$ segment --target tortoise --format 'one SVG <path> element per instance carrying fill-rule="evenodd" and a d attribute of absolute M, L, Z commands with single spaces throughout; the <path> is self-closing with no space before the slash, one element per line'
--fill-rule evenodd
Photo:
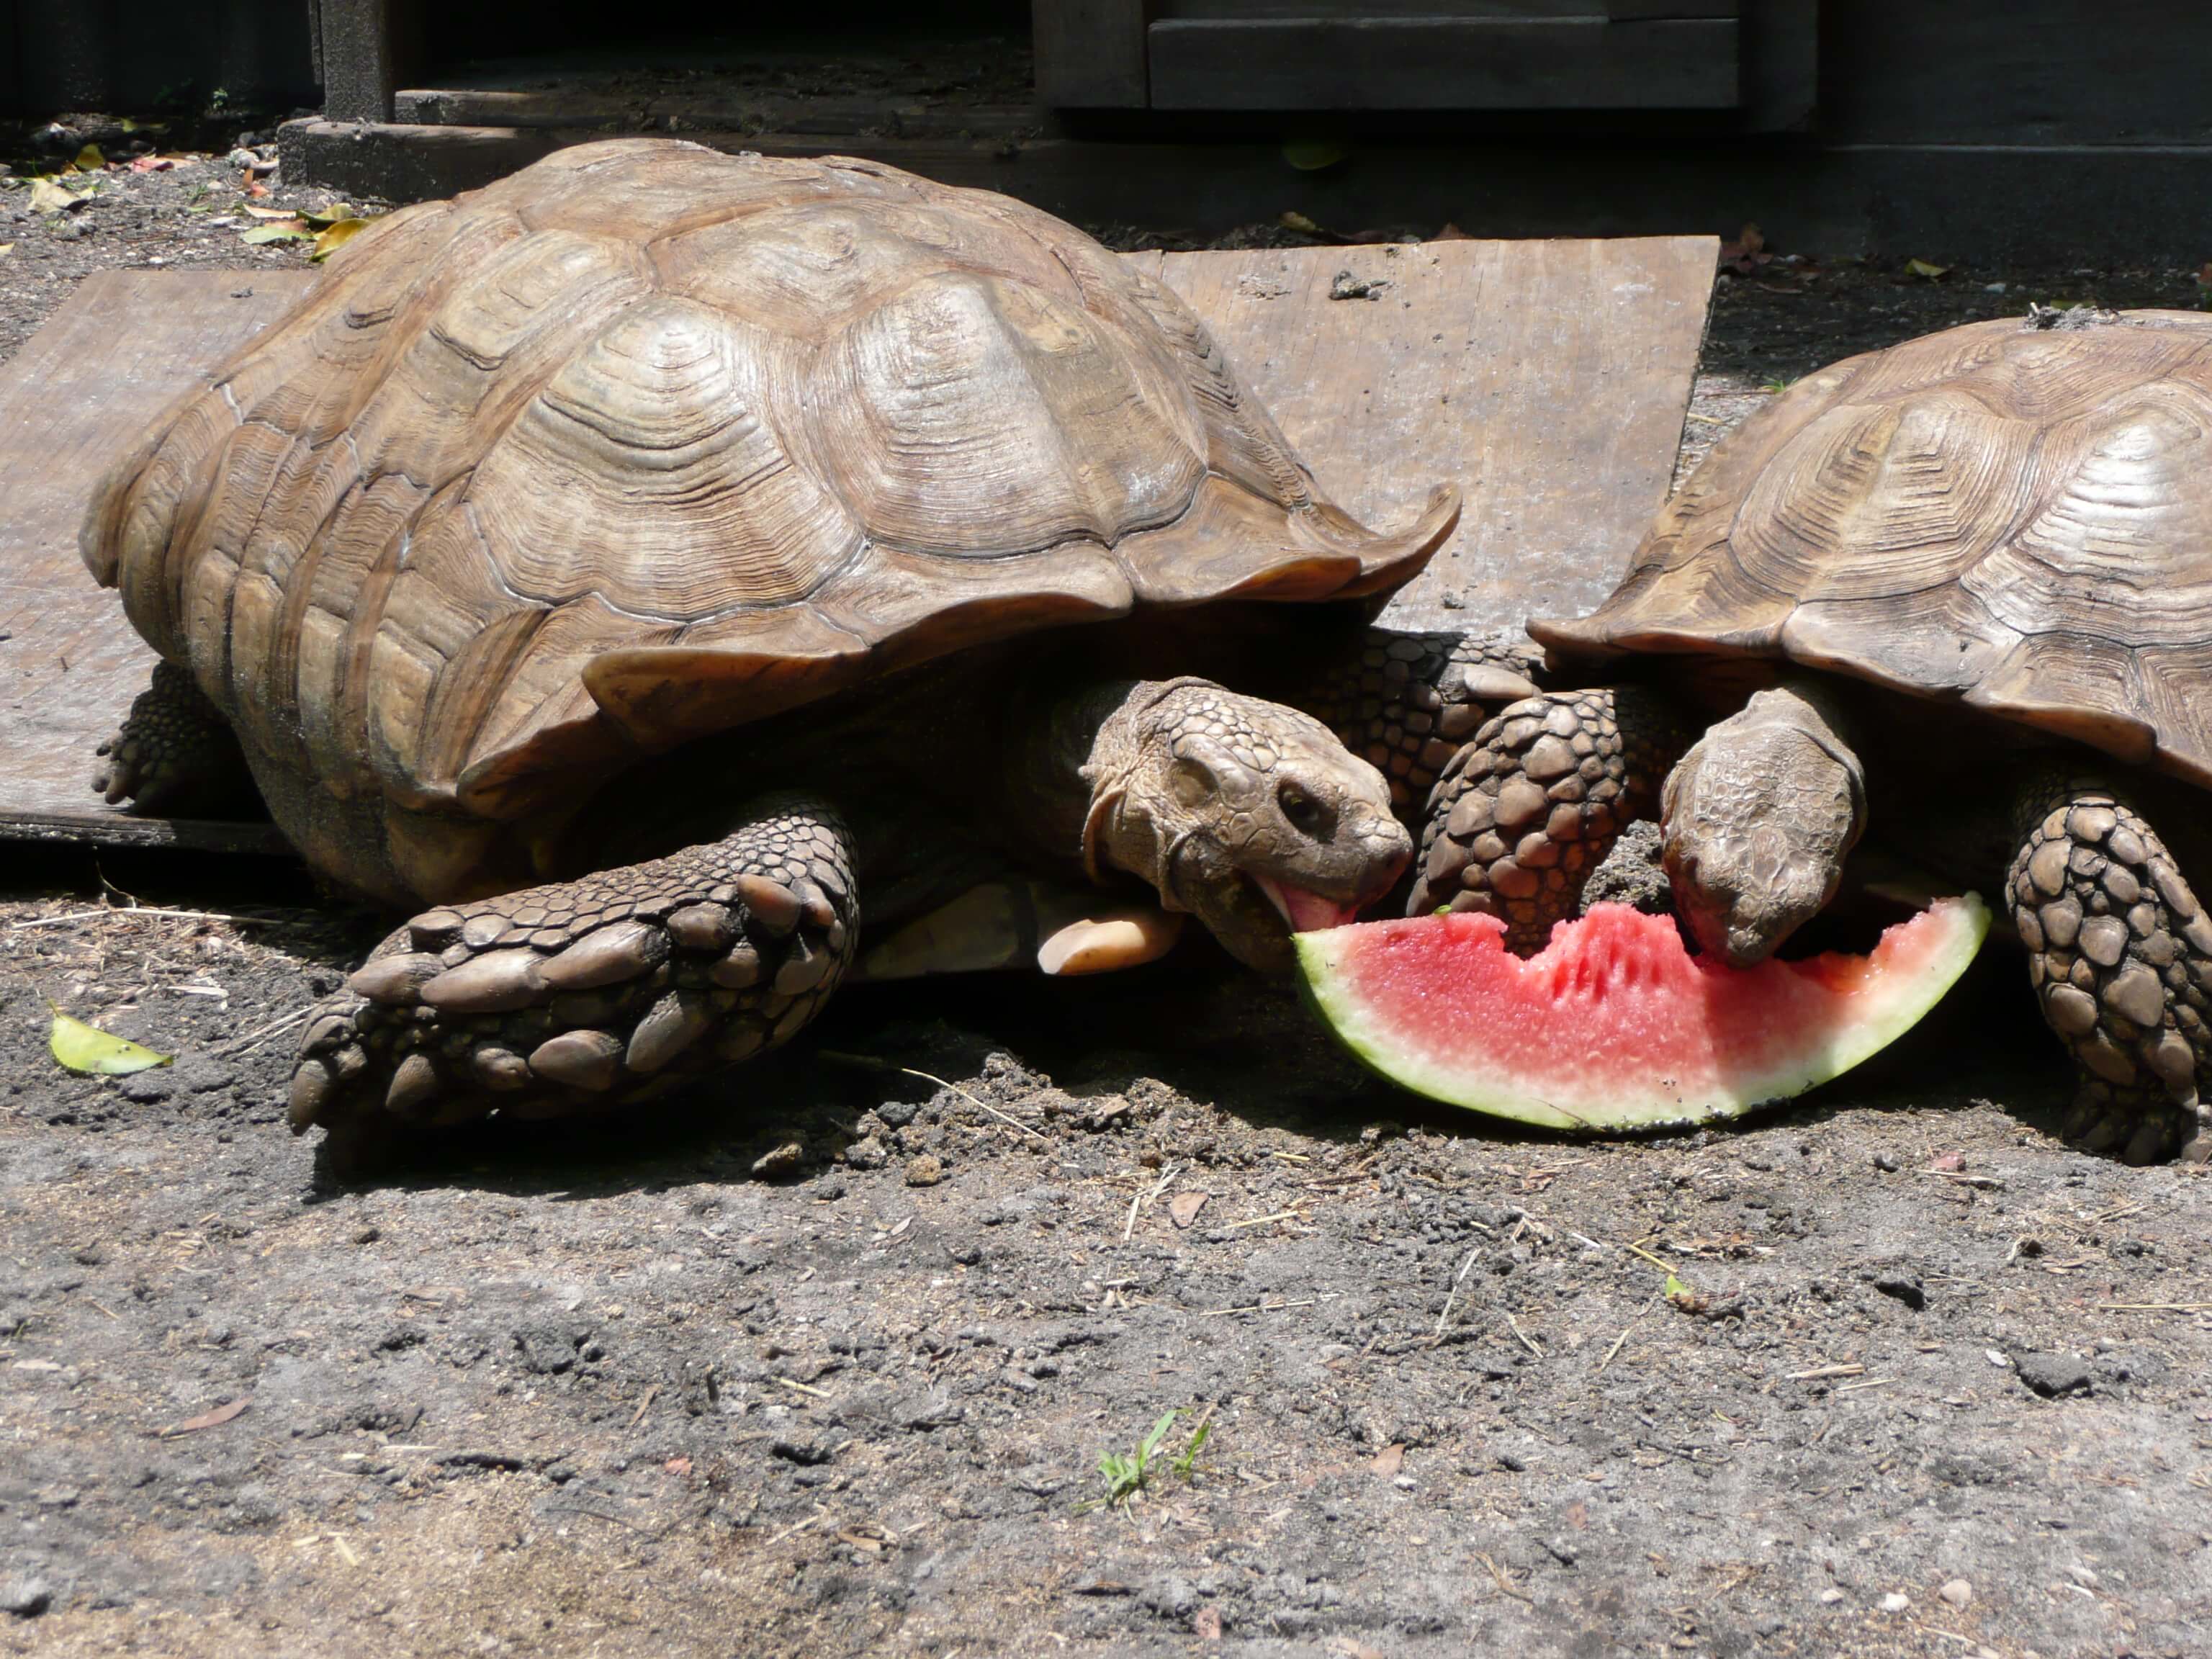
<path fill-rule="evenodd" d="M 2212 1123 L 2198 1092 L 2212 1074 L 2212 923 L 2183 871 L 2212 872 L 2203 796 L 2212 763 L 2212 317 L 2179 312 L 2076 311 L 1972 324 L 1848 360 L 1798 381 L 1717 446 L 1650 529 L 1619 588 L 1589 617 L 1529 623 L 1558 679 L 1488 722 L 1437 785 L 1413 902 L 1492 911 L 1522 951 L 1538 945 L 1627 819 L 1657 817 L 1674 902 L 1696 945 L 1741 966 L 1765 957 L 1836 893 L 1844 856 L 1870 824 L 1923 867 L 1960 884 L 2001 884 L 2043 1016 L 2079 1070 L 2068 1136 L 2136 1161 L 2212 1153 Z M 1603 805 L 1559 805 L 1554 786 L 1581 748 L 1601 756 L 1619 797 Z"/>
<path fill-rule="evenodd" d="M 83 554 L 161 659 L 95 785 L 144 811 L 201 812 L 248 776 L 279 829 L 324 878 L 413 914 L 308 1021 L 289 1090 L 292 1125 L 328 1128 L 343 1158 L 420 1126 L 617 1108 L 788 1042 L 843 979 L 1028 963 L 1062 974 L 1130 965 L 1164 951 L 1188 913 L 1246 964 L 1285 970 L 1291 928 L 1336 921 L 1389 893 L 1412 857 L 1413 818 L 1442 765 L 1491 709 L 1534 691 L 1526 643 L 1374 627 L 1382 599 L 1419 570 L 1456 522 L 1456 495 L 1441 487 L 1408 526 L 1377 533 L 1328 500 L 1181 301 L 1073 228 L 1010 199 L 846 158 L 791 161 L 643 138 L 568 148 L 481 191 L 398 210 L 347 245 L 315 291 L 157 423 L 105 480 L 85 521 Z"/>

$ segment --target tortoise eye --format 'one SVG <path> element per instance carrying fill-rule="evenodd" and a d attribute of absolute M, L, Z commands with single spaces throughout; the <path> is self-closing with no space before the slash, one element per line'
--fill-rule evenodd
<path fill-rule="evenodd" d="M 1277 789 L 1278 804 L 1286 820 L 1302 833 L 1319 842 L 1333 839 L 1336 826 L 1336 814 L 1329 805 L 1309 793 L 1301 785 L 1286 781 Z"/>

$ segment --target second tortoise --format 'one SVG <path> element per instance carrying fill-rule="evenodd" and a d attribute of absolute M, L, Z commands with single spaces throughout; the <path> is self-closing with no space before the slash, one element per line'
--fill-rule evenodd
<path fill-rule="evenodd" d="M 2144 311 L 1974 324 L 1841 363 L 1800 381 L 1717 446 L 1655 524 L 1619 589 L 1591 616 L 1529 625 L 1569 685 L 1503 710 L 1455 759 L 1437 787 L 1414 903 L 1492 911 L 1519 949 L 1536 948 L 1627 822 L 1657 817 L 1675 903 L 1698 945 L 1740 966 L 1763 959 L 1835 894 L 1845 855 L 1869 827 L 1924 867 L 1999 892 L 2022 941 L 2039 1007 L 2080 1073 L 2068 1133 L 2135 1160 L 2212 1156 L 2212 922 L 2187 873 L 2212 872 L 2205 798 L 2212 758 L 2212 317 Z"/>

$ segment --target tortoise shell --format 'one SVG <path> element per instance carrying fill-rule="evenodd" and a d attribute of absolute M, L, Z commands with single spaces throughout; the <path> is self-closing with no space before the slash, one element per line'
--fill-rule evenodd
<path fill-rule="evenodd" d="M 1949 698 L 2212 786 L 2212 316 L 2145 310 L 2052 329 L 2008 319 L 1976 323 L 1847 361 L 1801 380 L 1716 447 L 1646 535 L 1620 587 L 1588 618 L 1531 623 L 1534 637 L 1565 657 L 1647 652 L 1784 658 L 1923 696 Z"/>
<path fill-rule="evenodd" d="M 186 665 L 260 757 L 340 797 L 507 819 L 574 794 L 576 777 L 803 703 L 892 668 L 1029 630 L 1206 601 L 1345 599 L 1389 590 L 1417 570 L 1456 517 L 1448 491 L 1405 533 L 1377 536 L 1328 502 L 1182 301 L 1073 228 L 1002 196 L 945 187 L 865 161 L 781 161 L 647 138 L 569 148 L 482 191 L 398 211 L 346 246 L 311 296 L 165 417 L 100 488 L 82 536 L 86 561 L 163 657 Z"/>

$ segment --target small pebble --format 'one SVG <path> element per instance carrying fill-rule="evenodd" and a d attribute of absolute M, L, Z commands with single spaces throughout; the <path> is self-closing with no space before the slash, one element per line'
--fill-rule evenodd
<path fill-rule="evenodd" d="M 1842 1589 L 1832 1586 L 1821 1591 L 1818 1598 L 1824 1605 L 1833 1605 L 1844 1600 L 1844 1593 Z"/>
<path fill-rule="evenodd" d="M 1875 1154 L 1873 1159 L 1874 1165 L 1877 1170 L 1888 1173 L 1897 1172 L 1899 1168 L 1898 1161 L 1893 1157 L 1886 1153 Z"/>
<path fill-rule="evenodd" d="M 37 1577 L 11 1578 L 0 1587 L 0 1607 L 18 1617 L 27 1619 L 37 1617 L 48 1610 L 52 1599 L 51 1588 L 44 1579 Z"/>
<path fill-rule="evenodd" d="M 2044 1398 L 2056 1398 L 2091 1390 L 2092 1378 L 2088 1365 L 2072 1356 L 2024 1352 L 2012 1356 L 2015 1373 L 2032 1391 Z"/>
<path fill-rule="evenodd" d="M 846 1149 L 844 1158 L 848 1166 L 856 1170 L 867 1171 L 883 1169 L 887 1161 L 887 1152 L 883 1141 L 870 1134 L 859 1139 Z"/>
<path fill-rule="evenodd" d="M 1883 1596 L 1879 1605 L 1882 1611 L 1893 1613 L 1901 1613 L 1908 1609 L 1911 1605 L 1909 1598 L 1900 1592 L 1891 1592 Z"/>
<path fill-rule="evenodd" d="M 148 1104 L 169 1101 L 175 1094 L 178 1087 L 174 1079 L 164 1068 L 155 1068 L 121 1077 L 117 1083 L 117 1091 L 124 1098 L 135 1103 Z"/>
<path fill-rule="evenodd" d="M 350 1242 L 356 1245 L 365 1245 L 375 1243 L 382 1237 L 380 1228 L 374 1224 L 365 1224 L 356 1229 L 350 1235 Z"/>
<path fill-rule="evenodd" d="M 805 1150 L 801 1142 L 794 1140 L 782 1143 L 760 1157 L 751 1166 L 751 1173 L 756 1178 L 773 1180 L 787 1177 L 796 1172 L 803 1161 Z"/>
<path fill-rule="evenodd" d="M 925 1154 L 915 1158 L 908 1163 L 904 1174 L 905 1183 L 911 1187 L 925 1187 L 936 1185 L 944 1179 L 944 1170 L 941 1160 L 933 1155 Z"/>
<path fill-rule="evenodd" d="M 1972 1601 L 1972 1585 L 1961 1577 L 1945 1582 L 1939 1589 L 1937 1594 L 1942 1600 L 1955 1609 L 1964 1610 Z"/>

